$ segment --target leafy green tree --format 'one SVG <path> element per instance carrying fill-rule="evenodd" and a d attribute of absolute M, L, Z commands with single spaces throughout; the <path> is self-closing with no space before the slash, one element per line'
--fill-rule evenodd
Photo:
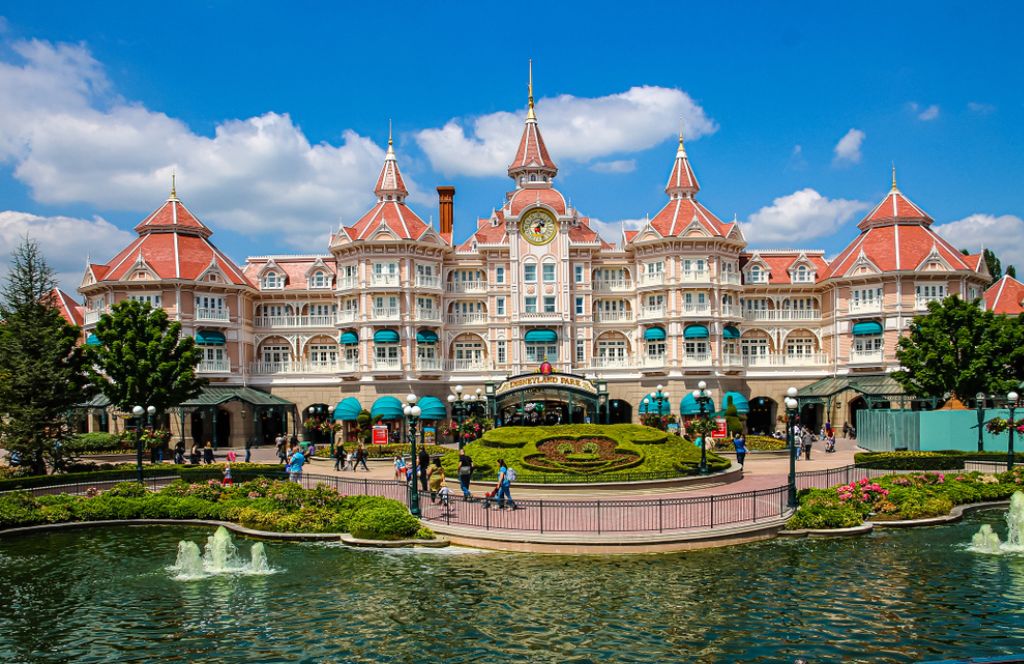
<path fill-rule="evenodd" d="M 3 447 L 10 452 L 16 452 L 36 474 L 45 474 L 48 462 L 57 467 L 61 462 L 63 443 L 70 435 L 69 418 L 74 406 L 87 400 L 89 396 L 85 354 L 78 344 L 80 329 L 66 322 L 57 309 L 54 294 L 56 282 L 52 269 L 48 266 L 35 241 L 26 237 L 13 253 L 9 272 L 0 303 L 0 412 L 0 432 Z"/>
<path fill-rule="evenodd" d="M 1013 278 L 1016 278 L 1016 270 L 1014 265 L 1009 265 L 1006 270 L 1005 274 Z"/>
<path fill-rule="evenodd" d="M 207 381 L 196 376 L 196 369 L 203 355 L 191 337 L 181 337 L 181 324 L 169 320 L 165 311 L 143 302 L 125 300 L 114 305 L 110 314 L 101 317 L 94 332 L 101 345 L 90 347 L 90 358 L 94 364 L 92 379 L 97 388 L 120 410 L 130 412 L 134 406 L 154 406 L 158 417 L 173 407 L 197 395 Z"/>
<path fill-rule="evenodd" d="M 941 396 L 950 391 L 965 399 L 971 398 L 979 391 L 999 394 L 1019 383 L 1024 363 L 1024 318 L 998 316 L 989 311 L 984 311 L 974 303 L 962 301 L 955 295 L 938 302 L 929 302 L 927 314 L 915 317 L 910 326 L 910 335 L 901 338 L 898 343 L 897 356 L 902 368 L 891 375 L 908 392 L 918 396 Z"/>
<path fill-rule="evenodd" d="M 728 400 L 728 404 L 725 411 L 725 415 L 728 432 L 730 436 L 736 433 L 743 433 L 744 425 L 739 415 L 738 410 L 733 402 L 733 398 L 729 395 Z"/>

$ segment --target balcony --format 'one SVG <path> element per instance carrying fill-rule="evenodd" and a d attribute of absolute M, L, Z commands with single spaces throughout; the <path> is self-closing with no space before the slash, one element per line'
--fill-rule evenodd
<path fill-rule="evenodd" d="M 226 373 L 231 371 L 230 359 L 220 359 L 218 360 L 204 360 L 200 362 L 197 369 L 198 373 Z"/>
<path fill-rule="evenodd" d="M 265 328 L 291 328 L 314 327 L 333 327 L 339 319 L 337 316 L 329 314 L 327 315 L 292 315 L 256 316 L 254 323 L 256 327 Z"/>
<path fill-rule="evenodd" d="M 438 358 L 418 357 L 416 363 L 416 370 L 421 373 L 430 372 L 441 372 L 441 362 Z"/>
<path fill-rule="evenodd" d="M 560 321 L 562 317 L 561 313 L 553 311 L 541 311 L 539 312 L 524 312 L 519 315 L 519 319 L 523 321 L 537 322 L 552 321 Z"/>
<path fill-rule="evenodd" d="M 610 310 L 608 311 L 598 310 L 594 312 L 594 319 L 596 323 L 628 323 L 634 320 L 633 312 L 620 310 L 618 311 Z"/>
<path fill-rule="evenodd" d="M 462 359 L 446 360 L 444 364 L 447 371 L 461 372 L 480 371 L 486 371 L 490 369 L 486 360 L 482 359 Z"/>
<path fill-rule="evenodd" d="M 625 279 L 621 279 L 617 280 L 596 280 L 594 283 L 594 290 L 598 292 L 627 292 L 633 290 L 633 284 L 631 280 Z"/>
<path fill-rule="evenodd" d="M 723 317 L 734 318 L 743 318 L 743 312 L 740 306 L 733 304 L 723 304 L 721 307 L 721 314 Z"/>
<path fill-rule="evenodd" d="M 255 362 L 250 365 L 251 374 L 260 375 L 293 374 L 329 374 L 343 372 L 354 372 L 359 370 L 358 360 L 344 360 L 324 361 L 303 359 L 277 362 L 264 361 L 260 362 Z"/>
<path fill-rule="evenodd" d="M 743 318 L 748 321 L 773 321 L 777 322 L 796 321 L 814 321 L 822 319 L 820 310 L 812 309 L 748 309 L 743 312 Z"/>
<path fill-rule="evenodd" d="M 400 319 L 401 313 L 399 307 L 372 307 L 372 318 L 375 320 L 396 320 Z"/>
<path fill-rule="evenodd" d="M 373 274 L 370 283 L 371 287 L 398 287 L 400 284 L 400 278 L 398 274 Z"/>
<path fill-rule="evenodd" d="M 915 302 L 915 308 L 919 310 L 925 310 L 930 302 L 942 302 L 945 296 L 928 296 L 926 297 L 916 297 Z"/>
<path fill-rule="evenodd" d="M 710 271 L 705 269 L 706 270 L 684 270 L 681 274 L 680 279 L 681 283 L 706 283 L 710 282 Z"/>
<path fill-rule="evenodd" d="M 446 284 L 446 292 L 457 294 L 463 293 L 468 294 L 481 293 L 485 293 L 487 289 L 487 283 L 483 281 L 451 281 Z"/>
<path fill-rule="evenodd" d="M 724 272 L 719 275 L 719 281 L 721 284 L 736 285 L 741 285 L 741 280 L 739 274 L 734 272 Z"/>
<path fill-rule="evenodd" d="M 372 367 L 373 371 L 384 372 L 401 372 L 402 369 L 400 360 L 396 358 L 389 358 L 385 359 L 379 358 L 375 358 Z"/>
<path fill-rule="evenodd" d="M 349 323 L 357 321 L 358 317 L 358 310 L 342 310 L 337 314 L 336 319 L 336 323 Z"/>
<path fill-rule="evenodd" d="M 653 369 L 660 369 L 666 367 L 667 363 L 667 357 L 665 354 L 655 355 L 646 354 L 642 355 L 639 363 L 642 368 Z"/>
<path fill-rule="evenodd" d="M 221 308 L 196 308 L 194 318 L 197 321 L 224 322 L 230 322 L 230 313 L 227 309 Z"/>
<path fill-rule="evenodd" d="M 441 289 L 441 282 L 440 277 L 427 275 L 418 274 L 416 277 L 416 288 Z"/>
<path fill-rule="evenodd" d="M 663 319 L 665 316 L 665 309 L 664 305 L 646 305 L 641 308 L 640 315 L 640 320 L 659 319 Z"/>
<path fill-rule="evenodd" d="M 823 366 L 829 363 L 828 355 L 821 353 L 794 354 L 770 353 L 772 354 L 743 355 L 743 364 L 748 367 L 802 367 Z"/>
<path fill-rule="evenodd" d="M 104 308 L 99 310 L 86 311 L 84 314 L 84 324 L 89 325 L 97 323 L 101 316 L 110 312 L 109 306 Z"/>
<path fill-rule="evenodd" d="M 336 281 L 336 290 L 341 291 L 348 291 L 358 289 L 358 279 L 355 277 L 341 277 L 339 276 Z"/>
<path fill-rule="evenodd" d="M 882 302 L 879 300 L 868 300 L 870 301 L 850 300 L 848 311 L 852 314 L 880 313 L 882 310 Z"/>
<path fill-rule="evenodd" d="M 734 353 L 723 353 L 722 360 L 722 367 L 743 367 L 743 358 L 741 355 Z"/>
<path fill-rule="evenodd" d="M 646 287 L 665 286 L 665 276 L 663 272 L 655 272 L 653 273 L 643 273 L 640 275 L 639 284 L 640 287 Z"/>
<path fill-rule="evenodd" d="M 705 317 L 711 314 L 711 309 L 710 304 L 706 303 L 684 303 L 683 306 L 682 312 L 684 316 L 700 316 Z"/>
<path fill-rule="evenodd" d="M 447 323 L 451 325 L 475 325 L 486 324 L 488 320 L 488 316 L 486 312 L 476 312 L 472 313 L 452 314 L 447 315 Z"/>
<path fill-rule="evenodd" d="M 599 356 L 591 360 L 591 368 L 598 369 L 624 369 L 631 368 L 632 364 L 631 359 L 624 357 L 601 357 Z"/>
<path fill-rule="evenodd" d="M 851 349 L 849 356 L 849 364 L 870 365 L 876 366 L 885 364 L 884 354 L 884 350 L 861 350 Z"/>
<path fill-rule="evenodd" d="M 428 308 L 416 307 L 416 319 L 422 321 L 440 321 L 442 317 L 440 310 L 432 308 Z"/>

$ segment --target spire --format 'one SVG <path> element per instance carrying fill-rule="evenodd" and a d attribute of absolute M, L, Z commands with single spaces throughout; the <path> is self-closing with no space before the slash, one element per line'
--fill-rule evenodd
<path fill-rule="evenodd" d="M 524 178 L 523 182 L 535 182 L 548 183 L 557 175 L 557 167 L 551 159 L 541 136 L 535 111 L 532 78 L 532 59 L 529 63 L 528 92 L 528 110 L 520 143 L 515 158 L 508 168 L 508 175 L 520 184 L 520 177 Z"/>
<path fill-rule="evenodd" d="M 913 223 L 928 227 L 933 221 L 931 217 L 919 207 L 908 199 L 897 187 L 895 165 L 892 164 L 891 169 L 892 177 L 890 190 L 876 207 L 858 224 L 858 228 L 863 231 L 872 227 L 890 225 L 898 223 L 903 224 Z"/>
<path fill-rule="evenodd" d="M 172 184 L 169 199 L 167 200 L 177 200 L 176 189 L 176 173 L 174 169 L 172 169 Z"/>
<path fill-rule="evenodd" d="M 383 166 L 374 191 L 380 201 L 391 200 L 402 202 L 408 193 L 398 166 L 397 158 L 393 146 L 393 137 L 391 120 L 389 118 L 389 130 L 388 145 Z"/>
<path fill-rule="evenodd" d="M 896 177 L 896 169 L 893 161 L 891 166 L 892 172 L 892 176 L 891 191 L 898 191 Z"/>
<path fill-rule="evenodd" d="M 672 170 L 665 188 L 666 193 L 672 198 L 686 197 L 691 198 L 699 191 L 699 185 L 688 158 L 685 147 L 683 134 L 680 130 L 677 151 Z"/>

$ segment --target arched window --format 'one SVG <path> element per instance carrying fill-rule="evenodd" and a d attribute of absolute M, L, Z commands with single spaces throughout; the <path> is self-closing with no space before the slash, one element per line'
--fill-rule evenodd
<path fill-rule="evenodd" d="M 758 266 L 754 266 L 750 268 L 749 273 L 751 283 L 762 283 L 763 279 L 763 274 L 762 269 Z"/>
<path fill-rule="evenodd" d="M 537 179 L 537 178 L 536 174 L 531 174 L 530 176 L 530 180 L 531 182 L 535 182 Z"/>
<path fill-rule="evenodd" d="M 801 264 L 794 272 L 793 279 L 794 283 L 808 283 L 813 280 L 811 279 L 811 271 L 805 266 Z"/>
<path fill-rule="evenodd" d="M 263 275 L 262 282 L 262 289 L 278 289 L 283 288 L 284 281 L 282 276 L 275 272 L 271 271 Z"/>
<path fill-rule="evenodd" d="M 329 288 L 331 284 L 329 275 L 325 271 L 319 270 L 312 274 L 309 280 L 309 284 L 310 288 L 320 289 L 323 288 Z"/>
<path fill-rule="evenodd" d="M 535 283 L 537 280 L 537 264 L 533 262 L 527 262 L 523 264 L 523 278 L 525 283 Z"/>

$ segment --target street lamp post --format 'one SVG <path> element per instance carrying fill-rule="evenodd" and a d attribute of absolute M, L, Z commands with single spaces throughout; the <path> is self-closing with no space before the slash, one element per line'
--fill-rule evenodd
<path fill-rule="evenodd" d="M 1007 394 L 1009 417 L 1009 427 L 1008 450 L 1007 471 L 1012 470 L 1014 465 L 1014 439 L 1016 424 L 1014 421 L 1014 415 L 1019 397 L 1017 391 L 1012 391 Z"/>
<path fill-rule="evenodd" d="M 707 463 L 707 435 L 708 418 L 706 412 L 706 406 L 711 401 L 705 380 L 698 383 L 698 389 L 693 391 L 692 395 L 697 402 L 699 407 L 699 417 L 702 422 L 701 437 L 701 457 L 699 471 L 700 475 L 707 475 L 709 471 Z"/>
<path fill-rule="evenodd" d="M 796 483 L 796 457 L 795 434 L 793 426 L 799 405 L 797 398 L 796 400 L 797 390 L 794 386 L 787 389 L 787 395 L 785 399 L 787 436 L 787 443 L 789 451 L 789 458 L 790 462 L 788 482 L 788 506 L 793 509 L 797 508 Z"/>
<path fill-rule="evenodd" d="M 459 384 L 454 387 L 455 394 L 449 394 L 447 400 L 451 407 L 452 415 L 456 420 L 456 436 L 458 447 L 461 450 L 464 446 L 464 441 L 462 433 L 462 426 L 470 398 L 470 394 L 463 394 L 464 388 Z"/>
<path fill-rule="evenodd" d="M 417 424 L 422 411 L 416 403 L 419 398 L 414 394 L 408 394 L 406 398 L 407 404 L 402 410 L 408 420 L 409 436 L 411 443 L 411 462 L 412 480 L 409 487 L 408 501 L 410 513 L 417 518 L 421 515 L 419 500 L 419 491 L 417 483 L 419 476 L 417 465 L 418 461 L 416 438 Z"/>
<path fill-rule="evenodd" d="M 133 407 L 132 412 L 136 420 L 136 435 L 137 457 L 137 471 L 138 481 L 140 484 L 144 482 L 143 473 L 143 457 L 142 440 L 141 436 L 143 424 L 142 416 L 147 413 L 149 422 L 157 409 L 153 406 L 149 406 L 145 408 L 139 405 Z"/>
<path fill-rule="evenodd" d="M 984 434 L 984 418 L 985 398 L 986 396 L 984 392 L 978 392 L 976 395 L 976 403 L 978 426 L 978 430 L 977 449 L 979 453 L 984 451 L 983 432 Z"/>

